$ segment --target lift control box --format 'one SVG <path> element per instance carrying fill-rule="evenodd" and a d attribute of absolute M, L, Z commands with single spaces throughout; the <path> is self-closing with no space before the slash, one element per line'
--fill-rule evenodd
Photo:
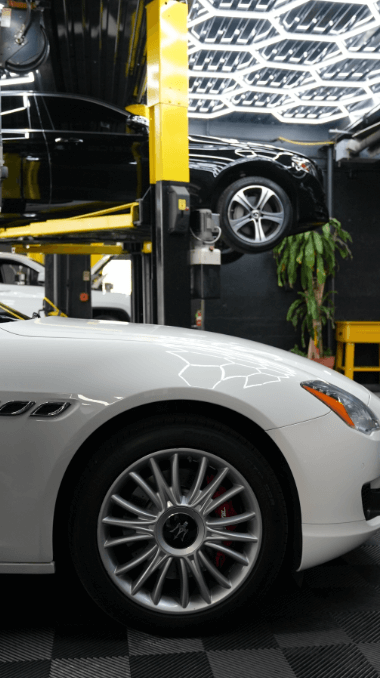
<path fill-rule="evenodd" d="M 185 186 L 175 185 L 170 185 L 168 188 L 168 229 L 169 233 L 183 234 L 188 233 L 190 220 L 190 199 L 188 190 Z"/>

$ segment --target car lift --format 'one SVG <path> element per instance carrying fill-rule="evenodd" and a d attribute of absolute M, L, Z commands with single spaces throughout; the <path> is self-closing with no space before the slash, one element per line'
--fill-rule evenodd
<path fill-rule="evenodd" d="M 21 226 L 0 229 L 0 243 L 13 245 L 15 252 L 29 254 L 53 254 L 52 266 L 47 265 L 45 295 L 63 311 L 74 317 L 91 317 L 91 277 L 88 271 L 90 254 L 118 254 L 129 252 L 132 258 L 133 284 L 132 301 L 132 319 L 136 322 L 149 322 L 187 327 L 191 326 L 190 235 L 190 202 L 187 187 L 189 180 L 188 121 L 187 4 L 176 0 L 154 0 L 146 6 L 147 18 L 146 50 L 147 54 L 147 107 L 137 103 L 126 109 L 137 114 L 149 114 L 150 190 L 137 202 L 67 219 L 58 219 Z M 208 261 L 199 256 L 194 259 L 194 265 L 221 262 L 211 247 Z M 210 225 L 211 213 L 201 216 Z M 131 44 L 131 54 L 135 46 Z"/>

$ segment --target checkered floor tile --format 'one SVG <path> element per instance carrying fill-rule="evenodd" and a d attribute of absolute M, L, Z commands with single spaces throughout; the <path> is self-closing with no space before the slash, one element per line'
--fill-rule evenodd
<path fill-rule="evenodd" d="M 187 678 L 380 678 L 380 533 L 365 544 L 344 557 L 305 572 L 301 582 L 291 578 L 281 582 L 259 606 L 249 610 L 237 626 L 225 621 L 225 629 L 198 637 L 185 638 L 156 636 L 120 626 L 105 615 L 80 591 L 72 592 L 71 596 L 60 590 L 59 580 L 53 576 L 1 576 L 0 659 L 0 678 Z"/>

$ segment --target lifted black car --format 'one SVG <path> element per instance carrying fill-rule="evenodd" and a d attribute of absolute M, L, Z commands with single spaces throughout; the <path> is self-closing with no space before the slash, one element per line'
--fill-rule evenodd
<path fill-rule="evenodd" d="M 0 223 L 16 225 L 86 212 L 112 204 L 130 202 L 143 195 L 149 185 L 148 120 L 91 98 L 73 95 L 20 92 L 5 92 L 1 94 L 5 163 L 9 169 L 9 177 L 3 183 L 3 210 Z M 235 251 L 253 253 L 271 249 L 288 234 L 318 228 L 328 220 L 320 171 L 312 161 L 302 155 L 270 145 L 227 139 L 191 135 L 189 139 L 190 159 L 190 189 L 192 207 L 210 208 L 220 214 L 224 242 Z"/>

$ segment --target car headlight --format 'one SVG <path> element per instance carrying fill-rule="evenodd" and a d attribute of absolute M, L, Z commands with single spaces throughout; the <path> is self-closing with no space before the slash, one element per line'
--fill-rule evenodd
<path fill-rule="evenodd" d="M 380 422 L 372 411 L 361 400 L 342 389 L 326 382 L 319 380 L 301 382 L 301 386 L 328 406 L 349 426 L 357 430 L 366 434 L 370 434 L 375 430 L 380 429 Z"/>
<path fill-rule="evenodd" d="M 314 176 L 318 176 L 318 171 L 314 164 L 309 160 L 305 158 L 297 157 L 292 157 L 292 167 L 298 171 L 305 171 L 314 175 Z"/>

